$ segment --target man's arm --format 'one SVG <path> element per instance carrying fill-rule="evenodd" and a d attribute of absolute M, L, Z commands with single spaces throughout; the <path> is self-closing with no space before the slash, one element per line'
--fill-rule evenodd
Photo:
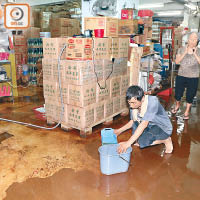
<path fill-rule="evenodd" d="M 119 129 L 115 129 L 114 132 L 117 136 L 121 134 L 123 132 L 129 129 L 133 126 L 133 120 L 130 120 L 127 124 L 120 128 Z"/>
<path fill-rule="evenodd" d="M 137 128 L 135 132 L 130 138 L 129 140 L 125 142 L 121 142 L 119 147 L 118 148 L 118 153 L 122 153 L 126 152 L 127 148 L 131 146 L 140 136 L 143 132 L 146 127 L 148 126 L 149 122 L 150 121 L 142 121 Z"/>

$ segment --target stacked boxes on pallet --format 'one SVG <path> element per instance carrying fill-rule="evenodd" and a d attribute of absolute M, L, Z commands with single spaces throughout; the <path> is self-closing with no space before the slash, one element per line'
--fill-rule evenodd
<path fill-rule="evenodd" d="M 80 34 L 80 21 L 77 19 L 61 18 L 53 18 L 51 19 L 50 20 L 50 25 L 51 35 L 53 38 L 56 37 L 71 36 Z"/>
<path fill-rule="evenodd" d="M 58 73 L 57 64 L 59 54 L 61 50 L 61 43 L 67 44 L 66 50 L 63 54 L 60 64 L 60 72 L 62 92 L 64 104 L 64 115 L 61 124 L 67 127 L 76 128 L 80 130 L 85 130 L 94 126 L 126 110 L 127 110 L 125 98 L 126 91 L 129 86 L 129 78 L 127 74 L 127 64 L 129 40 L 128 38 L 118 38 L 117 32 L 117 29 L 115 37 L 99 38 L 46 38 L 43 42 L 43 53 L 44 51 L 43 65 L 44 93 L 47 117 L 53 121 L 59 121 L 61 106 L 59 94 Z"/>

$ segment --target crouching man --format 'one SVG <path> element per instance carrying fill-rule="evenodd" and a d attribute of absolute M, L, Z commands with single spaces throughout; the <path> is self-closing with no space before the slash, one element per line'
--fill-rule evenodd
<path fill-rule="evenodd" d="M 157 97 L 153 96 L 144 95 L 143 89 L 138 86 L 132 86 L 127 89 L 126 98 L 130 106 L 130 121 L 125 125 L 119 129 L 115 129 L 114 131 L 117 136 L 128 129 L 132 128 L 132 135 L 129 140 L 125 142 L 121 142 L 118 148 L 118 153 L 122 153 L 126 151 L 128 147 L 135 143 L 137 145 L 141 148 L 159 144 L 165 144 L 165 153 L 172 153 L 173 149 L 173 145 L 171 139 L 172 129 L 172 125 L 168 116 L 162 105 L 160 103 Z"/>

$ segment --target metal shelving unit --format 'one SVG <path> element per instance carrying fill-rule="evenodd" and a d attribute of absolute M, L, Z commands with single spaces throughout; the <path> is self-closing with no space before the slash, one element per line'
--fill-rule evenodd
<path fill-rule="evenodd" d="M 3 60 L 1 61 L 0 62 L 0 66 L 3 65 L 9 65 L 10 69 L 10 77 L 4 80 L 0 80 L 0 83 L 4 83 L 9 82 L 13 85 L 12 78 L 12 71 L 11 62 L 8 60 Z M 12 96 L 12 99 L 13 103 L 14 103 L 13 88 L 11 85 Z M 2 97 L 6 97 L 8 96 L 4 96 Z M 7 97 L 11 97 L 11 96 L 9 96 Z"/>

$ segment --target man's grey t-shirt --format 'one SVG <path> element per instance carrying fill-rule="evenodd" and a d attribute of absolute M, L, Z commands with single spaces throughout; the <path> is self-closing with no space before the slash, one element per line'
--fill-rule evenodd
<path fill-rule="evenodd" d="M 147 110 L 142 118 L 138 116 L 139 120 L 142 121 L 149 121 L 149 125 L 156 125 L 158 126 L 165 132 L 169 135 L 173 134 L 172 133 L 172 125 L 170 120 L 166 112 L 163 107 L 160 103 L 157 97 L 153 96 L 148 96 L 148 101 Z M 131 108 L 130 110 L 130 116 L 131 120 L 133 119 L 132 110 Z"/>

